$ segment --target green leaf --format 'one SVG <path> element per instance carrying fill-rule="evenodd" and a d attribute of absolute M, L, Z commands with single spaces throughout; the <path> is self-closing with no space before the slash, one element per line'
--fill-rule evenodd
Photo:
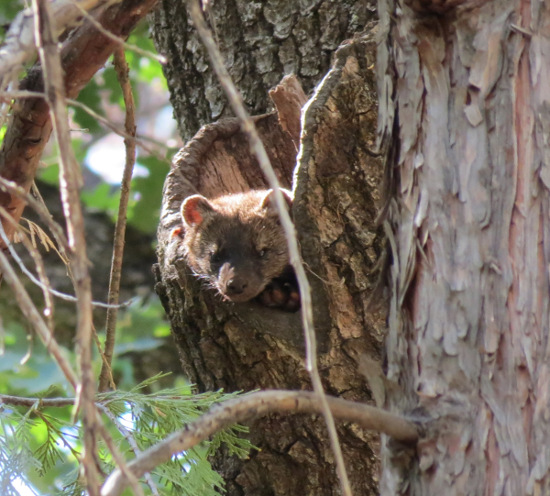
<path fill-rule="evenodd" d="M 124 108 L 123 98 L 122 91 L 120 85 L 118 81 L 117 75 L 113 65 L 109 63 L 105 68 L 102 74 L 104 83 L 103 90 L 107 91 L 108 97 L 108 101 L 111 103 L 118 104 L 123 110 Z M 122 111 L 121 116 L 125 115 Z"/>
<path fill-rule="evenodd" d="M 103 88 L 98 83 L 96 78 L 94 78 L 81 90 L 77 98 L 77 100 L 101 115 L 103 112 L 100 92 Z M 91 133 L 97 133 L 102 129 L 95 118 L 90 115 L 84 108 L 74 106 L 73 119 L 78 123 L 81 128 L 86 129 Z"/>

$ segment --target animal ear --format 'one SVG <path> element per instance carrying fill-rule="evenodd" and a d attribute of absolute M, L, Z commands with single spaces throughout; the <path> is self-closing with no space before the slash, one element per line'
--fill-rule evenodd
<path fill-rule="evenodd" d="M 269 189 L 271 190 L 267 190 L 261 202 L 261 207 L 266 208 L 272 210 L 276 215 L 277 211 L 275 199 L 275 193 L 273 189 Z M 280 192 L 281 192 L 286 202 L 289 211 L 291 211 L 292 203 L 293 202 L 292 193 L 286 189 L 280 188 Z"/>
<path fill-rule="evenodd" d="M 192 195 L 184 200 L 181 207 L 181 214 L 184 224 L 188 227 L 198 226 L 202 223 L 205 217 L 214 213 L 214 209 L 211 203 L 206 198 L 201 195 Z"/>

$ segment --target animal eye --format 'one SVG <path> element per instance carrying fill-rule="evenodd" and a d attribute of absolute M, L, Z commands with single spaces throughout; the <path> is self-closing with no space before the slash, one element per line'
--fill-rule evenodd
<path fill-rule="evenodd" d="M 267 254 L 268 253 L 268 249 L 267 248 L 263 248 L 258 251 L 258 254 L 260 258 L 264 258 Z"/>
<path fill-rule="evenodd" d="M 216 247 L 212 249 L 210 253 L 210 260 L 215 263 L 220 261 L 222 257 L 222 251 L 220 248 Z"/>

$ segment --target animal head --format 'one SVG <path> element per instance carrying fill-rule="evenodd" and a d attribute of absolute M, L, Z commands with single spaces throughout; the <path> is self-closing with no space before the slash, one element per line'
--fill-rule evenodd
<path fill-rule="evenodd" d="M 190 196 L 182 203 L 181 214 L 184 228 L 183 243 L 187 262 L 196 275 L 204 279 L 226 299 L 236 302 L 244 302 L 256 297 L 272 279 L 280 275 L 289 263 L 286 238 L 276 209 L 273 190 L 253 190 L 246 193 L 227 195 L 211 200 L 199 195 Z M 291 205 L 292 200 L 289 191 L 281 190 L 286 200 L 287 206 Z"/>

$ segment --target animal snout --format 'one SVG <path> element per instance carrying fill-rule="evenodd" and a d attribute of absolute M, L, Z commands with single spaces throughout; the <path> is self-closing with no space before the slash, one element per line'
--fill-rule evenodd
<path fill-rule="evenodd" d="M 228 281 L 227 286 L 227 292 L 232 295 L 241 294 L 245 291 L 248 286 L 248 282 L 242 278 L 234 277 Z"/>
<path fill-rule="evenodd" d="M 257 296 L 261 291 L 265 285 L 262 280 L 252 266 L 248 265 L 240 265 L 236 267 L 230 263 L 226 263 L 221 267 L 216 285 L 220 293 L 228 299 L 236 303 L 248 301 Z"/>
<path fill-rule="evenodd" d="M 230 263 L 226 263 L 221 268 L 218 280 L 218 286 L 221 293 L 232 299 L 244 294 L 249 287 L 249 282 L 246 275 L 239 273 Z"/>

